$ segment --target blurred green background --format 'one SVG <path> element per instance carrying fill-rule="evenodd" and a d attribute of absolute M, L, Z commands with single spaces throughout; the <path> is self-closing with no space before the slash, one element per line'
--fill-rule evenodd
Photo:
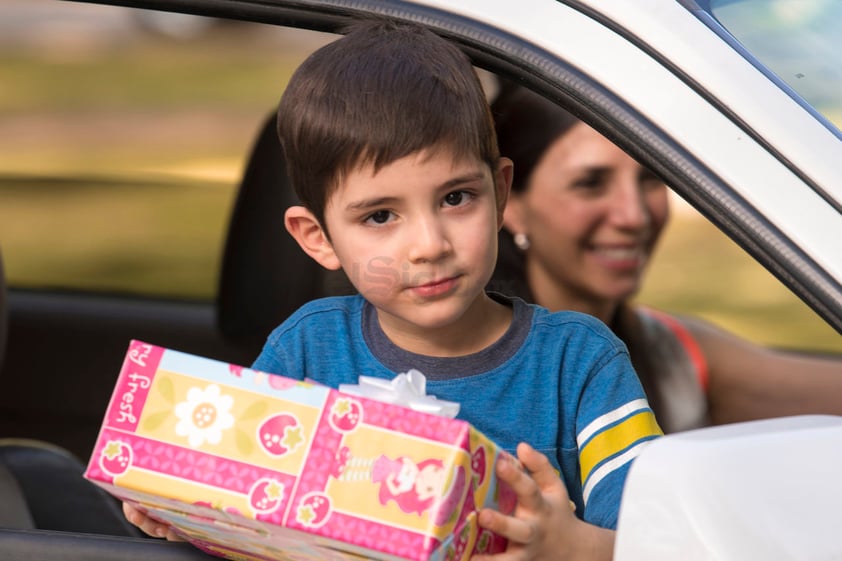
<path fill-rule="evenodd" d="M 22 288 L 53 287 L 208 300 L 214 297 L 227 222 L 249 149 L 265 117 L 270 113 L 292 71 L 308 52 L 331 37 L 257 25 L 226 25 L 210 20 L 198 31 L 167 33 L 121 11 L 117 33 L 37 33 L 17 41 L 0 38 L 0 242 L 11 285 Z M 727 238 L 679 200 L 675 200 L 672 218 L 639 300 L 660 308 L 704 317 L 756 341 L 779 346 L 842 352 L 842 337 Z M 117 8 L 108 13 L 118 22 Z"/>

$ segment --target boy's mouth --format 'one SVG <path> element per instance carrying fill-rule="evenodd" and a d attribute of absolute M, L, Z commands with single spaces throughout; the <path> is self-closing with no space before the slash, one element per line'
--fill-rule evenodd
<path fill-rule="evenodd" d="M 451 277 L 441 278 L 410 287 L 411 292 L 423 297 L 433 297 L 445 295 L 453 290 L 457 284 L 458 276 Z"/>

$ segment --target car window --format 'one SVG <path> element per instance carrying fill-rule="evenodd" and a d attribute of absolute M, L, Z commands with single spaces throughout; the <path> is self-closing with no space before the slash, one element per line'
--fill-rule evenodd
<path fill-rule="evenodd" d="M 671 217 L 653 257 L 637 300 L 663 310 L 706 319 L 751 341 L 775 347 L 812 352 L 842 353 L 842 336 L 784 285 L 709 221 L 676 195 L 671 199 Z"/>
<path fill-rule="evenodd" d="M 214 299 L 228 221 L 249 148 L 292 71 L 308 53 L 335 36 L 280 27 L 83 4 L 35 0 L 15 3 L 26 24 L 13 26 L 15 20 L 6 16 L 0 43 L 0 244 L 10 284 L 15 288 L 79 290 L 208 300 Z M 750 339 L 771 345 L 842 353 L 842 339 L 830 326 L 695 210 L 676 198 L 671 222 L 650 269 L 639 300 L 662 309 L 704 317 Z"/>
<path fill-rule="evenodd" d="M 842 98 L 839 94 L 842 89 L 842 59 L 839 55 L 842 50 L 842 3 L 832 0 L 711 0 L 711 12 L 724 27 L 738 39 L 743 46 L 838 128 L 842 127 Z"/>
<path fill-rule="evenodd" d="M 215 295 L 225 233 L 238 184 L 249 149 L 290 73 L 310 50 L 327 40 L 324 34 L 186 15 L 38 0 L 14 5 L 0 35 L 0 242 L 10 285 L 19 288 L 47 288 L 205 299 Z"/>

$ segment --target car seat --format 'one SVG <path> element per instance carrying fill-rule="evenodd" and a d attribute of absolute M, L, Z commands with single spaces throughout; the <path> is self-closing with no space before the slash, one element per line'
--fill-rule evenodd
<path fill-rule="evenodd" d="M 84 466 L 74 455 L 60 447 L 39 440 L 21 439 L 0 439 L 0 528 L 31 529 L 86 533 L 128 537 L 141 537 L 143 533 L 125 519 L 119 502 L 100 488 L 83 478 Z"/>
<path fill-rule="evenodd" d="M 217 324 L 224 336 L 254 345 L 254 357 L 258 354 L 268 334 L 294 311 L 309 300 L 328 295 L 351 294 L 355 291 L 343 272 L 325 270 L 305 253 L 284 227 L 284 213 L 288 207 L 299 203 L 287 176 L 284 155 L 276 130 L 276 115 L 273 111 L 264 121 L 249 158 L 231 217 L 221 269 L 217 305 Z"/>
<path fill-rule="evenodd" d="M 14 475 L 6 468 L 4 464 L 0 462 L 0 528 L 34 528 L 34 523 L 28 509 L 21 489 Z M 5 278 L 2 257 L 0 253 L 0 370 L 3 362 L 8 328 Z"/>
<path fill-rule="evenodd" d="M 0 438 L 0 528 L 24 530 L 36 529 L 103 534 L 116 536 L 141 537 L 142 533 L 125 519 L 117 501 L 101 489 L 83 478 L 84 466 L 76 457 L 62 448 L 37 440 Z M 0 366 L 2 364 L 9 325 L 5 276 L 2 259 L 0 254 Z"/>

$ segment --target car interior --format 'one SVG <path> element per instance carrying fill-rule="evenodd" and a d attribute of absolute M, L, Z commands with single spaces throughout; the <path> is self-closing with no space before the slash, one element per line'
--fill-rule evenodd
<path fill-rule="evenodd" d="M 39 296 L 25 294 L 15 302 L 32 309 L 8 311 L 14 329 L 10 331 L 2 377 L 8 390 L 0 396 L 0 434 L 60 443 L 80 458 L 86 458 L 92 447 L 128 342 L 134 339 L 246 366 L 258 355 L 268 333 L 301 304 L 315 297 L 350 293 L 353 289 L 343 273 L 323 270 L 299 248 L 283 227 L 283 212 L 297 200 L 285 175 L 282 151 L 274 128 L 275 114 L 273 110 L 259 127 L 237 195 L 224 248 L 217 300 L 210 311 L 190 303 L 144 301 L 102 297 L 96 302 L 86 295 L 67 295 L 69 307 L 75 300 L 95 311 L 75 316 L 73 308 L 56 317 L 46 310 L 48 302 L 33 301 Z M 55 381 L 60 387 L 43 388 L 42 381 L 14 373 L 43 370 L 43 364 L 32 365 L 33 360 L 48 361 L 59 371 L 63 362 L 84 362 L 84 382 L 58 377 Z M 39 349 L 39 333 L 50 333 L 64 331 L 58 349 L 52 336 L 49 349 Z M 98 352 L 90 352 L 91 340 L 97 341 Z M 107 331 L 102 329 L 103 321 L 110 326 Z M 124 305 L 133 309 L 127 314 Z"/>
<path fill-rule="evenodd" d="M 206 342 L 188 335 L 190 321 L 161 331 L 148 324 L 145 331 L 130 323 L 114 326 L 118 328 L 85 370 L 91 374 L 84 384 L 69 384 L 61 389 L 66 399 L 46 400 L 38 381 L 13 373 L 27 371 L 27 361 L 37 354 L 32 333 L 16 333 L 19 322 L 9 321 L 5 282 L 0 261 L 0 364 L 8 389 L 0 400 L 0 434 L 11 436 L 0 440 L 0 496 L 9 498 L 0 513 L 0 550 L 32 553 L 33 541 L 46 554 L 61 552 L 73 534 L 85 535 L 92 549 L 80 548 L 74 540 L 71 559 L 120 558 L 145 551 L 146 543 L 157 543 L 153 554 L 160 559 L 192 559 L 209 557 L 188 544 L 173 544 L 164 552 L 165 545 L 145 538 L 135 527 L 127 523 L 115 499 L 81 477 L 97 434 L 128 340 L 149 335 L 155 344 L 247 366 L 260 350 L 268 333 L 301 304 L 316 297 L 351 293 L 353 289 L 343 273 L 324 270 L 308 257 L 284 230 L 283 212 L 297 201 L 286 175 L 283 155 L 275 129 L 276 114 L 272 110 L 260 126 L 240 184 L 226 239 L 214 317 L 216 334 Z M 118 319 L 121 307 L 102 302 L 103 314 Z M 102 317 L 78 318 L 83 335 L 86 322 L 91 329 Z M 69 349 L 43 349 L 51 355 L 73 352 Z M 81 516 L 66 516 L 77 509 L 85 513 Z M 15 348 L 10 358 L 3 350 Z M 37 329 L 24 323 L 21 330 Z M 64 411 L 55 408 L 68 403 Z"/>

